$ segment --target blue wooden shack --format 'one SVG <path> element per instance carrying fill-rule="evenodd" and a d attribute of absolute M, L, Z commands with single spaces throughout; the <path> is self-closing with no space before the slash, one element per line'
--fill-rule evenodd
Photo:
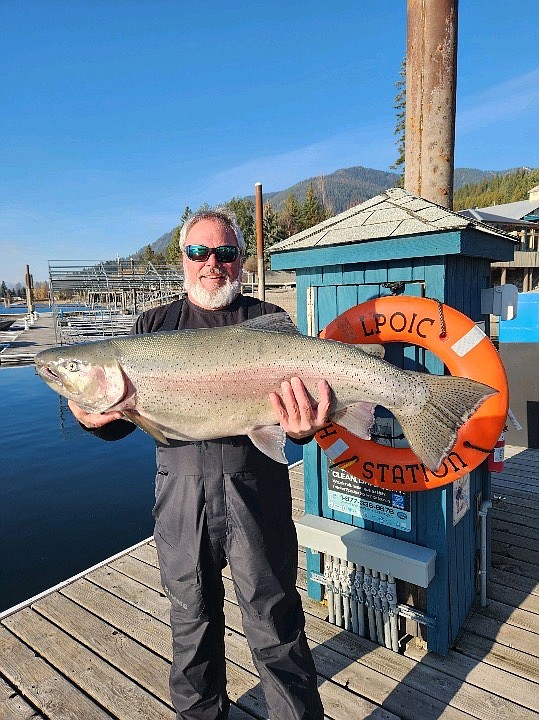
<path fill-rule="evenodd" d="M 401 294 L 432 298 L 456 308 L 477 322 L 488 322 L 489 318 L 481 315 L 480 301 L 481 289 L 490 287 L 490 262 L 513 259 L 514 238 L 483 223 L 462 216 L 400 189 L 394 188 L 271 247 L 272 269 L 296 271 L 298 323 L 302 333 L 316 335 L 334 318 L 351 307 L 377 297 Z M 398 527 L 387 524 L 381 518 L 368 513 L 352 514 L 331 507 L 328 498 L 328 460 L 314 442 L 306 446 L 304 454 L 305 508 L 307 515 L 339 522 L 334 527 L 338 536 L 343 524 L 359 529 L 358 546 L 366 553 L 374 535 L 384 536 L 396 555 L 403 551 L 403 568 L 417 561 L 412 550 L 431 550 L 434 570 L 426 570 L 427 580 L 420 585 L 404 570 L 399 577 L 409 578 L 396 583 L 400 607 L 417 608 L 407 616 L 421 622 L 412 626 L 431 650 L 445 654 L 459 632 L 476 594 L 478 577 L 480 538 L 478 514 L 483 501 L 490 499 L 490 477 L 485 463 L 471 473 L 463 488 L 465 504 L 457 512 L 453 484 L 429 491 L 406 493 L 401 500 L 405 519 Z M 443 375 L 443 364 L 435 355 L 412 346 L 390 344 L 386 358 L 403 367 L 423 369 Z M 324 570 L 320 553 L 308 551 L 309 595 L 320 600 L 324 589 L 321 579 Z"/>

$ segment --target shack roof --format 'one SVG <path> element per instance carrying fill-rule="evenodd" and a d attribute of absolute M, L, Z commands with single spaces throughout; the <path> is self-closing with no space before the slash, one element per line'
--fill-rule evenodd
<path fill-rule="evenodd" d="M 472 218 L 482 222 L 500 226 L 523 227 L 523 228 L 528 227 L 532 228 L 537 226 L 537 224 L 530 221 L 513 218 L 490 212 L 489 211 L 497 208 L 489 208 L 483 209 L 475 208 L 471 208 L 460 212 L 463 216 Z"/>
<path fill-rule="evenodd" d="M 470 229 L 515 242 L 515 237 L 483 222 L 467 217 L 412 194 L 400 188 L 390 188 L 382 193 L 350 209 L 271 246 L 270 253 L 274 252 L 357 243 L 387 238 L 420 235 L 450 231 Z"/>
<path fill-rule="evenodd" d="M 491 213 L 503 216 L 512 220 L 522 220 L 529 216 L 534 216 L 539 214 L 539 200 L 524 200 L 481 208 L 475 208 L 477 211 Z M 533 193 L 534 189 L 529 193 Z"/>

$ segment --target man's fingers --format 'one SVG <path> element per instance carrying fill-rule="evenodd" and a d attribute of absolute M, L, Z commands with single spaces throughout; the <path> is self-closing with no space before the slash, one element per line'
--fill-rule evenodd
<path fill-rule="evenodd" d="M 331 407 L 331 389 L 327 381 L 321 379 L 318 383 L 319 396 L 320 398 L 317 408 L 317 419 L 318 423 L 326 424 Z"/>

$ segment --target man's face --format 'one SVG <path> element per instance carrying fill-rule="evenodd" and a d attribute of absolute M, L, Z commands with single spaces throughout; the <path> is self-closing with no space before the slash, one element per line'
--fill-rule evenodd
<path fill-rule="evenodd" d="M 190 300 L 198 305 L 211 308 L 213 304 L 207 301 L 211 296 L 216 296 L 228 285 L 239 279 L 242 266 L 242 259 L 240 255 L 231 263 L 220 263 L 217 259 L 215 254 L 210 254 L 207 260 L 203 262 L 191 261 L 184 253 L 183 258 L 185 285 Z M 203 219 L 194 224 L 187 235 L 185 245 L 203 245 L 209 248 L 216 248 L 222 245 L 233 245 L 237 247 L 237 239 L 231 229 L 212 219 Z"/>

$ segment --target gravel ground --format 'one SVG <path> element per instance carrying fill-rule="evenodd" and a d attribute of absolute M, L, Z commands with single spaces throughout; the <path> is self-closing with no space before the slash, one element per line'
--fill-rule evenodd
<path fill-rule="evenodd" d="M 283 308 L 290 316 L 293 321 L 297 324 L 296 288 L 266 288 L 266 300 Z M 258 297 L 255 291 L 254 297 Z M 247 292 L 248 295 L 252 293 Z"/>

